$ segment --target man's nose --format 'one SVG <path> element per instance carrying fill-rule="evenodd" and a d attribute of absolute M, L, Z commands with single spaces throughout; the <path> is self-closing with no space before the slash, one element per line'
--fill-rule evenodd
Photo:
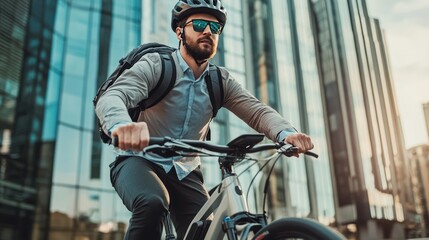
<path fill-rule="evenodd" d="M 203 31 L 203 34 L 207 34 L 211 35 L 212 33 L 210 27 L 210 26 L 208 23 L 207 25 Z"/>

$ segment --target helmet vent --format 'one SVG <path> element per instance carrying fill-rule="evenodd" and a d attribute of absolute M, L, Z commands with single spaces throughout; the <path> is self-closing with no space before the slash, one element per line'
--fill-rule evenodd
<path fill-rule="evenodd" d="M 215 5 L 216 6 L 218 1 L 217 0 L 213 0 L 213 5 Z"/>
<path fill-rule="evenodd" d="M 198 0 L 193 0 L 193 2 L 192 0 L 193 4 L 198 4 L 198 5 L 202 3 Z"/>

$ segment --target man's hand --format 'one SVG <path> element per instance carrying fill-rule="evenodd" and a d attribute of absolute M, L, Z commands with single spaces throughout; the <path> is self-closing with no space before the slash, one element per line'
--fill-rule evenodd
<path fill-rule="evenodd" d="M 113 130 L 111 134 L 112 138 L 117 137 L 119 141 L 118 148 L 125 150 L 129 150 L 140 151 L 144 148 L 149 144 L 149 139 L 150 137 L 148 128 L 146 122 L 133 122 L 128 124 L 122 125 Z"/>
<path fill-rule="evenodd" d="M 295 154 L 294 155 L 295 157 L 299 157 L 299 154 L 310 150 L 314 148 L 314 144 L 313 144 L 311 139 L 308 135 L 301 133 L 295 133 L 290 135 L 283 141 L 287 144 L 291 144 L 298 148 L 298 152 Z"/>

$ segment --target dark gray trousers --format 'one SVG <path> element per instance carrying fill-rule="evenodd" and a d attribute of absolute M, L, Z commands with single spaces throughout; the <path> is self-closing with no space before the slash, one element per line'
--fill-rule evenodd
<path fill-rule="evenodd" d="M 189 225 L 193 218 L 199 210 L 208 199 L 208 195 L 207 191 L 203 185 L 203 178 L 200 168 L 195 169 L 185 178 L 179 181 L 174 168 L 167 174 L 163 168 L 141 157 L 134 157 L 118 157 L 115 162 L 110 165 L 110 175 L 112 184 L 128 210 L 132 212 L 132 216 L 129 222 L 129 226 L 125 238 L 126 240 L 141 239 L 160 239 L 162 231 L 162 221 L 167 211 L 170 211 L 172 220 L 176 230 L 177 235 L 177 239 L 183 239 Z"/>

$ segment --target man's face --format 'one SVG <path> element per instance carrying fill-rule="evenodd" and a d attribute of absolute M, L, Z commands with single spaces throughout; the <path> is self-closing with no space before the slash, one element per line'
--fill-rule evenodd
<path fill-rule="evenodd" d="M 212 31 L 214 26 L 210 27 L 210 23 L 204 21 L 210 21 L 216 23 L 213 25 L 217 25 L 218 21 L 215 17 L 207 14 L 194 14 L 188 18 L 184 27 L 185 37 L 185 41 L 183 41 L 190 55 L 199 60 L 203 60 L 211 58 L 216 54 L 218 44 L 219 34 L 217 33 L 212 33 Z M 207 24 L 207 26 L 200 32 L 202 26 Z M 197 28 L 199 24 L 200 29 Z M 195 28 L 198 30 L 200 31 L 196 31 Z"/>

